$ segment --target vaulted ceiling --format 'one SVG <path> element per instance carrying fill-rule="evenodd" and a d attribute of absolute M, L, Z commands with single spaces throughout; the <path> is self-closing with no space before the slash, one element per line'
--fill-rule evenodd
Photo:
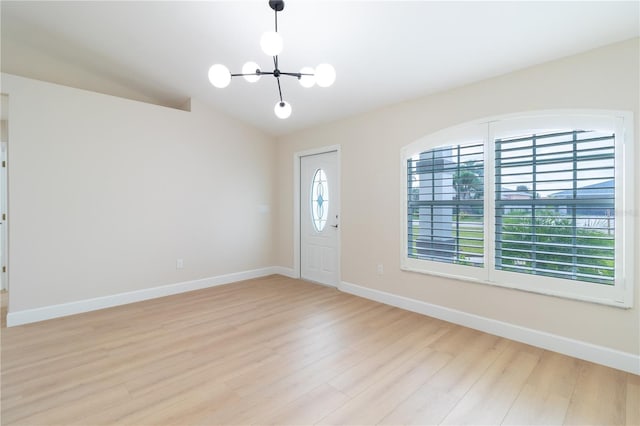
<path fill-rule="evenodd" d="M 640 35 L 640 2 L 560 2 L 325 1 L 289 0 L 278 17 L 279 31 L 285 41 L 279 69 L 292 72 L 324 62 L 335 65 L 337 81 L 329 88 L 302 88 L 295 79 L 282 79 L 283 98 L 291 103 L 294 112 L 288 120 L 277 119 L 272 110 L 278 98 L 277 84 L 271 76 L 252 84 L 238 77 L 226 89 L 215 89 L 206 78 L 209 67 L 218 62 L 239 73 L 245 61 L 253 60 L 266 70 L 272 70 L 272 60 L 260 50 L 260 34 L 273 28 L 273 12 L 265 1 L 168 2 L 143 1 L 139 2 L 53 2 L 1 1 L 2 71 L 34 78 L 178 108 L 192 97 L 275 136 L 380 107 L 477 81 Z"/>

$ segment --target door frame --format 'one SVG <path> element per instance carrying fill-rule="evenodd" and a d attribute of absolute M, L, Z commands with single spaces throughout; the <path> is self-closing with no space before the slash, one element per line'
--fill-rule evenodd
<path fill-rule="evenodd" d="M 2 175 L 0 178 L 0 215 L 4 213 L 5 217 L 4 220 L 0 218 L 2 229 L 0 237 L 0 290 L 9 290 L 8 273 L 8 188 L 8 175 L 7 171 L 8 163 L 8 144 L 6 140 L 1 143 L 0 161 L 5 163 L 3 167 L 0 163 L 0 174 Z"/>
<path fill-rule="evenodd" d="M 342 192 L 341 179 L 341 149 L 340 145 L 331 145 L 298 152 L 294 152 L 293 165 L 293 192 L 293 260 L 294 278 L 301 279 L 301 210 L 300 206 L 301 198 L 300 194 L 301 190 L 300 176 L 301 172 L 301 161 L 302 157 L 328 153 L 332 152 L 336 152 L 336 172 L 337 184 L 340 189 L 339 193 L 338 201 L 340 208 L 338 213 L 340 217 L 338 222 L 339 226 L 337 230 L 337 258 L 338 282 L 334 284 L 337 289 L 341 282 L 341 224 L 342 220 L 341 203 Z"/>

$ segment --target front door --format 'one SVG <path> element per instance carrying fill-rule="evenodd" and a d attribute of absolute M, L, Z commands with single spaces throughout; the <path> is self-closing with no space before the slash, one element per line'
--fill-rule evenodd
<path fill-rule="evenodd" d="M 336 151 L 300 157 L 300 231 L 301 239 L 300 243 L 301 277 L 308 280 L 337 287 L 339 283 L 339 207 L 338 157 Z"/>

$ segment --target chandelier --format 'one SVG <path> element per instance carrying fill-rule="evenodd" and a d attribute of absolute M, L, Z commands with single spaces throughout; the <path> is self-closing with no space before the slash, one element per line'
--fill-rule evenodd
<path fill-rule="evenodd" d="M 242 73 L 232 74 L 227 67 L 221 64 L 216 64 L 210 67 L 208 74 L 211 84 L 217 88 L 225 88 L 230 84 L 232 77 L 243 77 L 250 83 L 257 82 L 263 75 L 269 75 L 276 78 L 278 89 L 279 99 L 274 108 L 275 115 L 281 119 L 286 119 L 291 115 L 292 109 L 290 104 L 283 100 L 280 77 L 288 76 L 297 78 L 301 85 L 308 88 L 316 84 L 321 87 L 329 87 L 335 82 L 336 74 L 332 65 L 324 63 L 319 65 L 314 69 L 310 67 L 304 67 L 297 73 L 280 71 L 278 56 L 283 50 L 283 39 L 278 33 L 278 13 L 284 9 L 284 0 L 269 0 L 269 5 L 275 12 L 275 31 L 264 32 L 259 43 L 264 53 L 273 58 L 273 71 L 263 71 L 256 62 L 246 62 L 242 68 Z"/>

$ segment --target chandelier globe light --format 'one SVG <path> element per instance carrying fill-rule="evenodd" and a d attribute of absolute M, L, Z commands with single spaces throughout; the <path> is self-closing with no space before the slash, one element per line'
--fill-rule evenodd
<path fill-rule="evenodd" d="M 277 117 L 281 119 L 285 119 L 289 117 L 291 114 L 292 110 L 291 106 L 288 102 L 284 101 L 280 102 L 277 102 L 274 108 L 274 111 Z"/>
<path fill-rule="evenodd" d="M 316 83 L 321 87 L 329 87 L 334 83 L 336 78 L 336 74 L 334 68 L 330 64 L 321 64 L 316 67 L 315 72 Z"/>
<path fill-rule="evenodd" d="M 251 61 L 244 63 L 241 74 L 232 74 L 227 67 L 221 64 L 215 64 L 209 68 L 208 76 L 212 85 L 217 88 L 224 88 L 229 85 L 233 77 L 243 77 L 247 81 L 251 83 L 257 82 L 262 76 L 267 75 L 275 77 L 277 82 L 279 101 L 275 104 L 274 113 L 279 119 L 286 119 L 292 114 L 292 106 L 283 99 L 280 77 L 288 76 L 297 78 L 301 85 L 307 89 L 317 84 L 320 87 L 329 87 L 335 82 L 336 74 L 334 67 L 326 63 L 322 63 L 315 68 L 309 67 L 303 67 L 298 73 L 284 72 L 279 69 L 279 56 L 283 49 L 283 40 L 278 31 L 278 13 L 284 9 L 284 0 L 268 0 L 269 6 L 275 13 L 275 31 L 268 31 L 261 36 L 260 45 L 264 53 L 273 58 L 273 71 L 263 71 L 257 63 Z"/>
<path fill-rule="evenodd" d="M 251 83 L 256 82 L 260 79 L 261 75 L 255 73 L 260 69 L 257 63 L 249 61 L 244 64 L 242 70 L 242 74 L 244 74 L 245 80 Z"/>
<path fill-rule="evenodd" d="M 316 78 L 314 69 L 310 67 L 304 67 L 300 70 L 301 76 L 302 77 L 298 80 L 303 87 L 308 88 L 313 87 L 316 83 Z"/>
<path fill-rule="evenodd" d="M 215 64 L 209 69 L 208 76 L 210 81 L 212 85 L 218 88 L 223 88 L 227 87 L 230 83 L 231 79 L 231 75 L 227 67 L 223 65 L 219 64 Z"/>
<path fill-rule="evenodd" d="M 263 52 L 269 56 L 277 56 L 282 52 L 283 48 L 283 40 L 281 36 L 277 32 L 273 31 L 268 31 L 263 34 L 261 38 L 260 44 Z"/>

